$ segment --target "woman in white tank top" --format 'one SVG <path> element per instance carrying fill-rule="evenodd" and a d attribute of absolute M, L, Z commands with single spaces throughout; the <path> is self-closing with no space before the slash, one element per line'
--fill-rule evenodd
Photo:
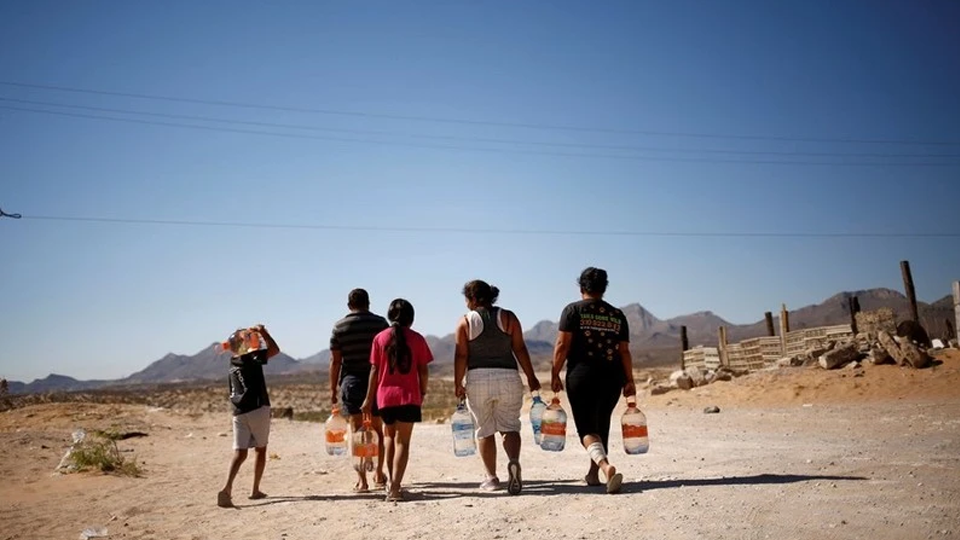
<path fill-rule="evenodd" d="M 520 434 L 520 411 L 522 407 L 524 390 L 519 371 L 523 369 L 530 391 L 540 390 L 540 384 L 534 372 L 523 337 L 521 324 L 514 313 L 494 306 L 500 290 L 480 280 L 474 280 L 464 286 L 463 292 L 469 312 L 460 320 L 456 332 L 455 377 L 455 391 L 458 398 L 465 400 L 476 421 L 479 452 L 485 471 L 485 479 L 480 485 L 481 489 L 493 490 L 501 488 L 497 468 L 496 432 L 501 434 L 503 447 L 508 459 L 508 492 L 515 495 L 521 492 L 522 484 L 519 457 L 521 441 Z"/>

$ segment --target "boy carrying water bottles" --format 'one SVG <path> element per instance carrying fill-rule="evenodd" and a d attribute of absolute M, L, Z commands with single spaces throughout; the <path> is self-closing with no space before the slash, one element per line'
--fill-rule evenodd
<path fill-rule="evenodd" d="M 241 342 L 245 339 L 245 331 L 238 331 L 231 335 L 226 344 L 233 354 L 230 360 L 230 367 L 228 380 L 233 414 L 234 455 L 230 467 L 226 484 L 218 494 L 218 507 L 232 507 L 232 489 L 234 480 L 251 447 L 255 448 L 256 456 L 253 485 L 250 499 L 261 499 L 268 496 L 259 489 L 261 479 L 265 468 L 270 427 L 270 402 L 262 367 L 274 356 L 280 352 L 280 348 L 262 324 L 249 329 L 259 333 L 266 345 L 266 349 L 249 347 Z"/>

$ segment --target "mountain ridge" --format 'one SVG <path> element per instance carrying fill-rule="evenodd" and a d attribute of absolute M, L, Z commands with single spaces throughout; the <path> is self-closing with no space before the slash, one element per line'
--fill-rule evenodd
<path fill-rule="evenodd" d="M 726 326 L 729 343 L 767 334 L 765 320 L 744 324 L 733 324 L 712 311 L 706 310 L 661 320 L 639 303 L 634 302 L 621 307 L 630 328 L 631 345 L 637 365 L 664 365 L 679 357 L 681 327 L 686 326 L 690 346 L 716 344 L 718 326 Z M 214 379 L 226 377 L 225 357 L 213 344 L 192 355 L 167 354 L 138 371 L 122 379 L 81 381 L 65 375 L 52 374 L 28 383 L 9 381 L 9 393 L 86 390 L 109 386 Z M 899 320 L 908 318 L 909 302 L 901 292 L 886 288 L 838 292 L 817 304 L 810 304 L 789 312 L 791 329 L 846 323 L 849 319 L 848 299 L 856 295 L 863 311 L 869 311 L 884 307 L 892 309 Z M 524 334 L 525 341 L 538 369 L 546 369 L 549 365 L 558 326 L 557 321 L 541 320 L 529 327 Z M 274 375 L 322 370 L 329 366 L 330 353 L 328 348 L 298 360 L 282 352 L 270 360 L 265 368 L 265 374 Z M 945 320 L 954 318 L 952 296 L 947 295 L 931 303 L 918 302 L 921 319 L 931 336 L 944 333 Z M 443 336 L 425 336 L 433 354 L 438 374 L 451 374 L 455 342 L 453 333 Z M 775 329 L 779 327 L 779 312 L 773 316 Z"/>

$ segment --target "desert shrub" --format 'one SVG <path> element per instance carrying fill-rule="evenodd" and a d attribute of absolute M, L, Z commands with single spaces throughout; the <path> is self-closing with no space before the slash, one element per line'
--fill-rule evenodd
<path fill-rule="evenodd" d="M 122 455 L 116 443 L 116 439 L 103 432 L 99 432 L 85 438 L 74 446 L 69 458 L 79 471 L 92 470 L 98 470 L 102 472 L 137 477 L 141 476 L 142 471 L 136 461 L 135 455 L 128 460 Z"/>

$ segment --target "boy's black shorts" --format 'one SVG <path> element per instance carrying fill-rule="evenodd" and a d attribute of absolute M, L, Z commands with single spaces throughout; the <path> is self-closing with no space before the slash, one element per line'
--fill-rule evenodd
<path fill-rule="evenodd" d="M 361 414 L 361 406 L 366 397 L 369 381 L 369 376 L 347 375 L 343 377 L 340 384 L 341 390 L 341 398 L 342 407 L 348 415 L 354 415 Z M 372 405 L 372 416 L 380 416 L 375 398 Z"/>

